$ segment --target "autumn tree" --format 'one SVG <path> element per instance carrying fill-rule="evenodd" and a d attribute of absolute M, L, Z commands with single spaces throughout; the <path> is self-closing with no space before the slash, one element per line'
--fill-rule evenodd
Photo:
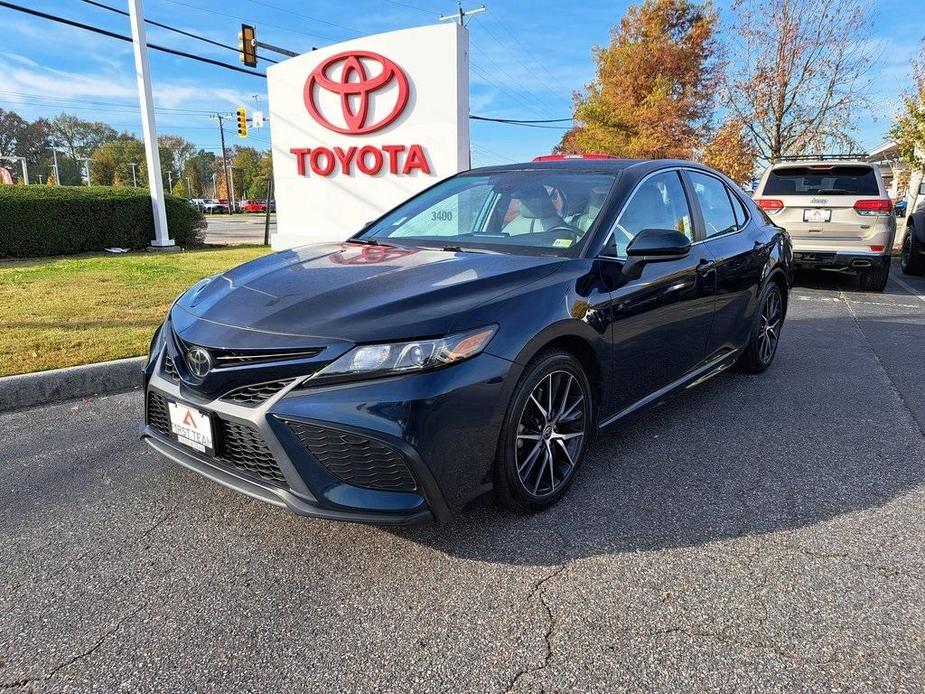
<path fill-rule="evenodd" d="M 925 167 L 925 42 L 923 42 L 921 55 L 912 65 L 913 87 L 902 94 L 902 105 L 890 129 L 890 135 L 897 143 L 901 158 L 915 168 Z"/>
<path fill-rule="evenodd" d="M 746 127 L 741 121 L 732 119 L 725 122 L 715 130 L 704 146 L 699 157 L 704 164 L 720 171 L 737 183 L 744 184 L 752 178 L 757 164 L 757 155 Z"/>
<path fill-rule="evenodd" d="M 583 93 L 575 94 L 574 117 L 579 124 L 564 136 L 557 150 L 567 152 L 597 152 L 640 158 L 691 157 L 706 135 L 713 104 L 712 94 L 716 60 L 715 30 L 717 18 L 710 4 L 699 4 L 686 0 L 644 0 L 642 4 L 630 6 L 619 25 L 613 29 L 610 45 L 593 49 L 597 75 Z"/>
<path fill-rule="evenodd" d="M 143 143 L 135 138 L 127 138 L 123 137 L 103 144 L 92 153 L 91 174 L 91 182 L 96 185 L 125 186 L 133 186 L 132 162 L 136 165 L 135 177 L 139 187 L 147 185 L 145 155 Z"/>
<path fill-rule="evenodd" d="M 105 143 L 116 139 L 117 131 L 105 123 L 84 120 L 69 114 L 62 113 L 50 122 L 51 135 L 55 140 L 57 145 L 64 147 L 71 159 L 90 156 L 94 150 Z"/>
<path fill-rule="evenodd" d="M 900 156 L 910 167 L 909 178 L 904 187 L 914 196 L 925 175 L 925 42 L 924 40 L 919 58 L 912 65 L 913 87 L 902 94 L 902 105 L 890 129 L 890 135 L 897 144 Z"/>
<path fill-rule="evenodd" d="M 857 118 L 867 105 L 868 71 L 875 62 L 868 36 L 871 28 L 863 0 L 733 0 L 731 25 L 735 40 L 730 42 L 723 101 L 736 120 L 744 124 L 759 156 L 768 161 L 783 155 L 853 149 Z"/>

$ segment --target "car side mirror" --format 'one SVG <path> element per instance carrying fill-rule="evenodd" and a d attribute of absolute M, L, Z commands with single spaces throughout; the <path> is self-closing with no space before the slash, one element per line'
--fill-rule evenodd
<path fill-rule="evenodd" d="M 690 253 L 691 243 L 689 238 L 677 230 L 651 228 L 642 230 L 632 239 L 627 248 L 627 260 L 622 269 L 622 273 L 631 279 L 638 279 L 641 275 L 643 267 L 649 263 L 676 260 L 686 257 Z"/>

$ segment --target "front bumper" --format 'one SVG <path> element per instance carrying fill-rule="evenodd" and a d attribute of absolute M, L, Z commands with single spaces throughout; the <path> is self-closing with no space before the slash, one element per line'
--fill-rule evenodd
<path fill-rule="evenodd" d="M 222 396 L 214 399 L 201 398 L 175 371 L 164 372 L 161 355 L 146 371 L 146 413 L 141 436 L 153 449 L 182 465 L 232 489 L 305 516 L 384 524 L 410 524 L 429 520 L 446 521 L 491 487 L 491 468 L 512 382 L 516 382 L 515 364 L 485 353 L 465 362 L 436 371 L 363 382 L 299 389 L 294 380 L 258 406 L 246 406 Z M 173 439 L 163 417 L 157 415 L 157 400 L 184 402 L 210 415 L 215 425 L 216 455 L 198 453 Z M 228 447 L 223 441 L 229 431 L 234 434 Z"/>

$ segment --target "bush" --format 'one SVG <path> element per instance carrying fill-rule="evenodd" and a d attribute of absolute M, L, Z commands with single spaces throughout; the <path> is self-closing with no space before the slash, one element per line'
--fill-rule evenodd
<path fill-rule="evenodd" d="M 100 250 L 114 246 L 140 250 L 149 246 L 154 236 L 153 214 L 149 195 L 146 189 L 95 186 L 91 187 L 60 187 L 41 185 L 0 185 L 0 257 L 32 257 L 73 254 Z M 166 210 L 169 234 L 180 247 L 202 246 L 205 224 L 201 214 L 184 199 L 166 195 Z"/>

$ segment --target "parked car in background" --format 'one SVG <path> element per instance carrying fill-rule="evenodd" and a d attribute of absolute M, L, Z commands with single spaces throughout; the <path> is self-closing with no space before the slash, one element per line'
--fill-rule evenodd
<path fill-rule="evenodd" d="M 925 275 L 925 182 L 922 182 L 914 195 L 909 196 L 912 200 L 911 210 L 907 216 L 901 251 L 901 268 L 903 273 L 909 275 Z"/>
<path fill-rule="evenodd" d="M 242 211 L 249 213 L 261 213 L 266 212 L 267 208 L 266 201 L 250 199 L 252 200 L 246 200 L 242 206 Z"/>
<path fill-rule="evenodd" d="M 840 155 L 784 158 L 768 168 L 760 179 L 754 199 L 771 220 L 789 232 L 793 245 L 795 268 L 857 273 L 862 290 L 882 291 L 887 284 L 896 226 L 891 200 L 886 190 L 878 167 L 863 160 Z"/>
<path fill-rule="evenodd" d="M 788 306 L 791 250 L 787 233 L 773 224 L 733 182 L 709 168 L 689 162 L 570 158 L 471 170 L 439 182 L 368 225 L 345 242 L 318 244 L 277 252 L 197 283 L 177 300 L 153 338 L 145 374 L 146 411 L 142 436 L 154 450 L 219 483 L 301 514 L 332 519 L 404 524 L 430 519 L 448 520 L 493 488 L 502 505 L 529 513 L 553 506 L 567 492 L 598 430 L 735 365 L 753 375 L 767 370 L 774 358 Z"/>
<path fill-rule="evenodd" d="M 203 202 L 202 211 L 208 214 L 222 214 L 228 212 L 227 202 L 222 200 L 211 199 L 207 199 Z"/>

